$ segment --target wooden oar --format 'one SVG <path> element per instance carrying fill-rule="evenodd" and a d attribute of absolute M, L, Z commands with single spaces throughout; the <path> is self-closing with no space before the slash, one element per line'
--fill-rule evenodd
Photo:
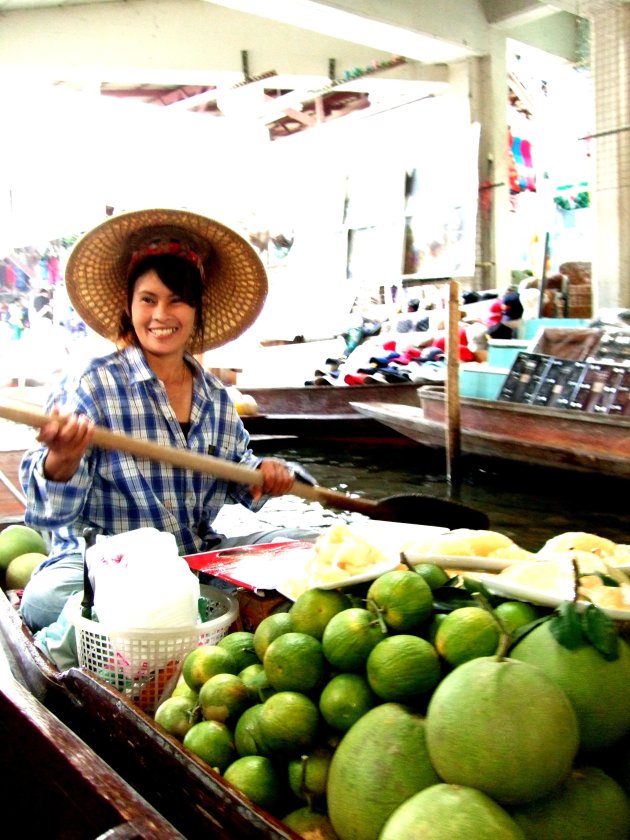
<path fill-rule="evenodd" d="M 304 499 L 341 510 L 357 512 L 378 520 L 437 525 L 449 528 L 464 527 L 478 529 L 487 529 L 489 520 L 485 513 L 457 502 L 419 494 L 392 496 L 379 501 L 349 496 L 344 493 L 295 480 L 289 492 Z M 135 438 L 97 426 L 94 430 L 93 445 L 105 449 L 124 452 L 144 458 L 207 474 L 233 482 L 250 486 L 262 486 L 262 476 L 259 470 L 211 456 Z M 19 423 L 39 428 L 50 422 L 50 416 L 21 407 L 0 403 L 0 417 Z"/>

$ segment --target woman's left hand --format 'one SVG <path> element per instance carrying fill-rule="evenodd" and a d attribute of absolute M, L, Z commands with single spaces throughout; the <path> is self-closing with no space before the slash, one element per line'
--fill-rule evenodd
<path fill-rule="evenodd" d="M 294 480 L 294 473 L 281 461 L 273 459 L 263 459 L 258 468 L 261 472 L 263 477 L 262 486 L 252 487 L 252 494 L 255 501 L 258 501 L 263 495 L 280 496 L 286 494 L 290 489 Z"/>

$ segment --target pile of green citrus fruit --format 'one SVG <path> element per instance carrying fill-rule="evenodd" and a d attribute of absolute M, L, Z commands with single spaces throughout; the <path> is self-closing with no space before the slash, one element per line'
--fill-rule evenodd
<path fill-rule="evenodd" d="M 575 837 L 620 840 L 630 837 L 630 647 L 603 613 L 574 614 L 471 593 L 470 581 L 448 578 L 440 569 L 424 563 L 420 569 L 397 569 L 353 590 L 311 589 L 299 596 L 289 610 L 265 617 L 254 632 L 231 632 L 217 644 L 197 647 L 185 657 L 177 687 L 155 712 L 156 722 L 257 806 L 271 813 L 302 837 L 329 840 L 470 840 L 550 840 Z"/>

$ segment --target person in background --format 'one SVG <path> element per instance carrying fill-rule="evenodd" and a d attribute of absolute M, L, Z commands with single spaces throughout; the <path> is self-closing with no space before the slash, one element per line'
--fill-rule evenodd
<path fill-rule="evenodd" d="M 151 209 L 115 215 L 85 235 L 74 248 L 67 265 L 66 284 L 70 302 L 88 326 L 117 345 L 113 353 L 91 361 L 77 372 L 67 374 L 49 396 L 45 408 L 51 420 L 39 430 L 38 444 L 24 455 L 19 472 L 27 503 L 25 524 L 51 533 L 50 554 L 35 571 L 23 594 L 20 613 L 45 647 L 47 628 L 55 623 L 70 595 L 82 589 L 86 529 L 107 536 L 147 526 L 175 535 L 180 554 L 185 555 L 233 545 L 272 541 L 275 537 L 315 539 L 317 534 L 296 530 L 265 531 L 234 538 L 213 531 L 213 522 L 225 504 L 235 502 L 257 511 L 269 496 L 288 493 L 299 465 L 255 457 L 249 446 L 249 437 L 223 384 L 200 365 L 195 356 L 236 338 L 257 319 L 268 291 L 265 269 L 252 247 L 234 231 L 211 219 L 187 211 Z M 119 433 L 260 469 L 263 487 L 245 487 L 200 473 L 92 446 L 95 425 Z"/>

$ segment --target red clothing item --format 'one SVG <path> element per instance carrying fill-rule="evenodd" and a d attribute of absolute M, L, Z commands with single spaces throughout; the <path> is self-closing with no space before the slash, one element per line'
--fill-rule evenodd
<path fill-rule="evenodd" d="M 459 328 L 459 357 L 460 361 L 474 361 L 475 357 L 468 347 L 468 340 L 466 330 L 463 328 Z M 431 346 L 436 347 L 445 352 L 446 342 L 446 335 L 442 335 L 433 340 Z"/>

